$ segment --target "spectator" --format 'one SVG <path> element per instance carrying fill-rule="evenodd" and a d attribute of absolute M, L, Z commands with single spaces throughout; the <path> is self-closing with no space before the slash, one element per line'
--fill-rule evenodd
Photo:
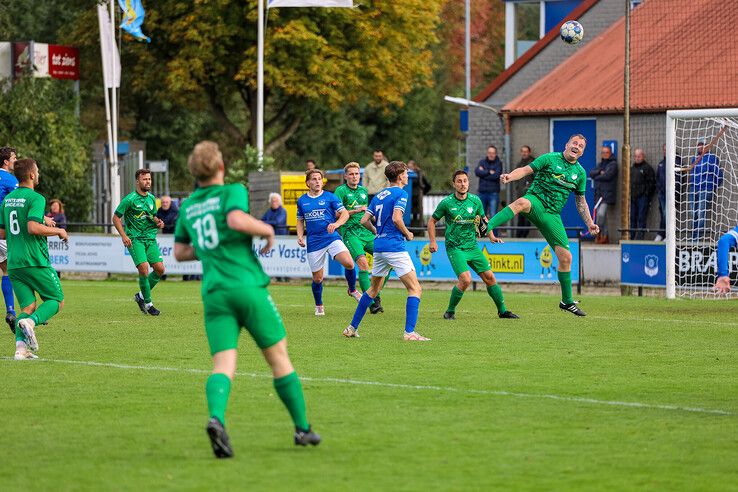
<path fill-rule="evenodd" d="M 612 149 L 606 145 L 601 148 L 601 161 L 590 171 L 589 176 L 593 180 L 594 186 L 594 196 L 595 204 L 599 203 L 596 208 L 596 212 L 595 223 L 600 227 L 600 232 L 596 239 L 596 244 L 605 244 L 609 243 L 607 220 L 607 211 L 610 205 L 615 205 L 616 201 L 618 179 L 617 181 L 618 169 L 617 160 L 612 154 Z"/>
<path fill-rule="evenodd" d="M 688 170 L 690 174 L 690 199 L 693 211 L 692 240 L 700 239 L 704 233 L 707 211 L 713 200 L 714 191 L 723 183 L 723 172 L 720 167 L 718 157 L 710 151 L 711 145 L 705 146 L 703 141 L 697 143 L 697 154 L 692 164 Z"/>
<path fill-rule="evenodd" d="M 513 201 L 521 197 L 525 194 L 532 183 L 535 174 L 533 173 L 519 180 L 513 182 Z M 520 149 L 520 159 L 516 167 L 517 168 L 525 167 L 535 160 L 535 158 L 532 154 L 531 148 L 527 145 L 523 145 Z M 528 227 L 532 224 L 521 214 L 518 214 L 517 225 L 520 227 Z M 527 229 L 518 229 L 514 235 L 519 238 L 524 238 L 528 237 L 530 231 Z"/>
<path fill-rule="evenodd" d="M 500 182 L 500 177 L 502 173 L 502 163 L 497 155 L 497 148 L 491 144 L 488 148 L 486 157 L 480 160 L 475 170 L 475 175 L 479 178 L 478 195 L 481 200 L 486 215 L 490 217 L 496 213 L 499 202 Z"/>
<path fill-rule="evenodd" d="M 659 231 L 654 241 L 662 241 L 665 239 L 666 219 L 665 215 L 666 211 L 666 171 L 665 167 L 666 157 L 666 147 L 664 143 L 663 148 L 663 157 L 658 165 L 656 175 L 656 186 L 659 204 L 660 218 Z M 675 169 L 677 169 L 675 176 L 675 202 L 678 200 L 682 191 L 682 180 L 683 174 L 678 171 L 681 166 L 681 156 L 675 155 Z"/>
<path fill-rule="evenodd" d="M 307 159 L 309 160 L 306 160 L 306 171 L 312 170 L 317 168 L 315 161 L 311 159 Z"/>
<path fill-rule="evenodd" d="M 656 184 L 656 178 L 654 170 L 645 159 L 645 154 L 643 149 L 637 148 L 634 153 L 634 161 L 631 172 L 631 177 L 630 190 L 631 194 L 630 213 L 630 228 L 633 232 L 632 239 L 641 240 L 644 236 L 644 231 L 640 230 L 646 228 L 648 213 Z"/>
<path fill-rule="evenodd" d="M 363 181 L 363 185 L 367 190 L 369 202 L 371 202 L 372 198 L 383 189 L 390 185 L 386 177 L 384 171 L 388 163 L 385 158 L 382 150 L 377 149 L 373 153 L 373 161 L 367 164 L 364 169 Z"/>
<path fill-rule="evenodd" d="M 52 199 L 49 203 L 49 212 L 45 215 L 51 219 L 55 222 L 56 227 L 67 230 L 67 220 L 64 211 L 64 206 L 62 202 L 58 199 Z"/>
<path fill-rule="evenodd" d="M 160 197 L 161 205 L 155 216 L 164 222 L 164 227 L 162 228 L 162 232 L 168 234 L 173 234 L 178 216 L 178 209 L 176 205 L 174 205 L 170 196 L 164 195 Z"/>
<path fill-rule="evenodd" d="M 287 220 L 287 214 L 285 209 L 282 205 L 282 198 L 280 194 L 276 193 L 270 193 L 269 198 L 270 207 L 262 216 L 261 220 L 265 222 L 273 227 L 276 235 L 288 235 Z"/>
<path fill-rule="evenodd" d="M 413 190 L 411 202 L 412 220 L 412 224 L 420 227 L 424 226 L 423 221 L 423 211 L 422 204 L 424 195 L 430 192 L 431 186 L 423 171 L 414 160 L 410 160 L 407 162 L 408 170 L 416 173 L 417 177 L 415 184 L 418 188 L 418 191 Z"/>

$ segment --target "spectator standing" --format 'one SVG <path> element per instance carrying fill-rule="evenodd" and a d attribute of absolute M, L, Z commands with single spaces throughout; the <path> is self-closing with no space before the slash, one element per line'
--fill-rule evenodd
<path fill-rule="evenodd" d="M 373 152 L 373 160 L 364 167 L 363 185 L 367 190 L 369 201 L 370 203 L 376 194 L 389 185 L 384 172 L 388 163 L 382 151 L 378 149 Z"/>
<path fill-rule="evenodd" d="M 606 145 L 601 148 L 601 161 L 590 171 L 589 176 L 593 181 L 594 185 L 594 199 L 596 205 L 602 197 L 602 199 L 596 211 L 595 223 L 600 227 L 600 232 L 596 239 L 596 244 L 605 244 L 609 243 L 607 220 L 607 211 L 610 205 L 615 205 L 617 193 L 617 185 L 618 167 L 616 158 L 612 154 L 612 149 Z"/>
<path fill-rule="evenodd" d="M 317 168 L 315 161 L 311 159 L 307 159 L 309 160 L 306 160 L 306 171 L 312 170 Z"/>
<path fill-rule="evenodd" d="M 482 202 L 485 213 L 489 217 L 495 214 L 499 203 L 500 181 L 500 177 L 502 173 L 502 163 L 497 154 L 497 148 L 491 144 L 487 149 L 487 153 L 486 157 L 480 160 L 475 169 L 475 175 L 479 178 L 478 195 Z"/>
<path fill-rule="evenodd" d="M 704 232 L 706 217 L 708 208 L 713 199 L 713 195 L 716 189 L 722 185 L 723 177 L 723 172 L 720 167 L 718 157 L 714 154 L 710 152 L 710 146 L 705 147 L 704 142 L 698 142 L 697 147 L 697 154 L 689 171 L 690 175 L 690 197 L 693 213 L 693 228 L 692 239 L 696 240 L 702 237 Z"/>
<path fill-rule="evenodd" d="M 416 181 L 417 191 L 413 190 L 411 198 L 412 225 L 423 227 L 423 210 L 422 206 L 423 200 L 423 196 L 430 192 L 431 188 L 431 184 L 426 177 L 424 172 L 413 159 L 407 162 L 408 170 L 414 172 L 417 176 Z"/>
<path fill-rule="evenodd" d="M 67 228 L 67 220 L 65 215 L 63 203 L 58 199 L 52 199 L 49 203 L 49 212 L 46 213 L 46 217 L 50 218 L 56 223 L 55 227 L 66 230 Z"/>
<path fill-rule="evenodd" d="M 666 171 L 665 167 L 666 155 L 666 147 L 664 143 L 663 148 L 663 157 L 658 165 L 656 173 L 656 186 L 659 205 L 660 216 L 659 231 L 654 241 L 661 241 L 665 240 L 666 219 L 665 215 L 666 211 Z M 675 174 L 675 202 L 678 204 L 682 191 L 683 185 L 683 174 L 677 170 Z M 681 156 L 677 154 L 675 157 L 675 169 L 681 168 Z"/>
<path fill-rule="evenodd" d="M 630 229 L 646 229 L 649 208 L 656 186 L 656 178 L 654 170 L 645 159 L 645 152 L 639 148 L 634 151 L 634 161 L 631 172 L 631 182 Z M 640 230 L 633 231 L 632 239 L 641 240 L 644 236 L 644 231 Z"/>
<path fill-rule="evenodd" d="M 276 193 L 270 193 L 269 198 L 270 207 L 263 215 L 261 219 L 264 222 L 272 226 L 275 232 L 275 235 L 288 235 L 287 220 L 287 213 L 282 203 L 282 198 L 280 194 Z"/>
<path fill-rule="evenodd" d="M 535 172 L 517 181 L 513 181 L 513 201 L 525 195 L 533 181 L 535 174 Z M 532 163 L 536 159 L 533 155 L 530 146 L 524 144 L 520 149 L 520 159 L 515 168 L 522 168 Z M 529 221 L 522 214 L 518 214 L 517 225 L 520 227 L 527 227 L 531 225 Z M 514 235 L 519 238 L 524 238 L 528 237 L 530 231 L 526 229 L 518 229 Z"/>
<path fill-rule="evenodd" d="M 160 199 L 161 205 L 155 215 L 158 218 L 164 223 L 164 226 L 161 231 L 166 234 L 173 234 L 179 212 L 177 206 L 173 204 L 172 198 L 167 195 L 163 195 Z"/>

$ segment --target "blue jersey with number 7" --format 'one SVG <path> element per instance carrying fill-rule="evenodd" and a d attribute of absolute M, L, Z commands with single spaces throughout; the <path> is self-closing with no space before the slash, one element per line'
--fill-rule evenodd
<path fill-rule="evenodd" d="M 396 187 L 390 187 L 384 189 L 373 198 L 367 210 L 374 218 L 377 231 L 377 235 L 374 241 L 374 252 L 400 252 L 405 251 L 405 237 L 397 228 L 392 219 L 393 213 L 395 209 L 401 210 L 404 215 L 407 204 L 408 195 L 402 188 Z"/>

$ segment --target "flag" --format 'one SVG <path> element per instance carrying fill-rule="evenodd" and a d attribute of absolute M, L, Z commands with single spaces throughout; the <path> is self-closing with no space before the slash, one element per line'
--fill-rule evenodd
<path fill-rule="evenodd" d="M 267 8 L 280 7 L 346 7 L 350 8 L 353 7 L 353 0 L 268 0 Z"/>
<path fill-rule="evenodd" d="M 129 34 L 138 40 L 141 41 L 151 42 L 150 38 L 144 35 L 141 29 L 145 16 L 145 12 L 141 0 L 118 0 L 120 7 L 123 11 L 124 16 L 120 27 Z"/>
<path fill-rule="evenodd" d="M 120 87 L 121 67 L 117 45 L 113 42 L 112 25 L 108 9 L 103 5 L 98 5 L 98 15 L 102 54 L 104 82 L 106 88 Z"/>

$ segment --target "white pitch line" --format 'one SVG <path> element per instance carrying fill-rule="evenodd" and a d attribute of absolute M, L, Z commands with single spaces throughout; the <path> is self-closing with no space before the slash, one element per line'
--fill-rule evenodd
<path fill-rule="evenodd" d="M 497 390 L 486 390 L 427 385 L 416 385 L 347 379 L 341 378 L 323 378 L 300 376 L 301 380 L 319 383 L 334 383 L 414 390 L 419 390 L 481 395 L 513 397 L 518 398 L 542 399 L 599 405 L 634 408 L 688 412 L 715 415 L 732 416 L 737 414 L 726 410 L 663 404 L 606 400 L 601 400 L 592 398 L 546 394 L 526 393 Z M 82 361 L 51 359 L 38 359 L 37 362 L 51 362 L 55 363 L 121 369 L 188 373 L 193 374 L 211 374 L 210 370 L 201 369 L 134 365 L 88 361 Z M 237 372 L 237 376 L 244 376 L 254 378 L 271 378 L 272 376 L 268 374 Z M 0 360 L 13 361 L 11 357 L 0 357 Z M 20 361 L 25 364 L 34 363 L 33 361 Z"/>

